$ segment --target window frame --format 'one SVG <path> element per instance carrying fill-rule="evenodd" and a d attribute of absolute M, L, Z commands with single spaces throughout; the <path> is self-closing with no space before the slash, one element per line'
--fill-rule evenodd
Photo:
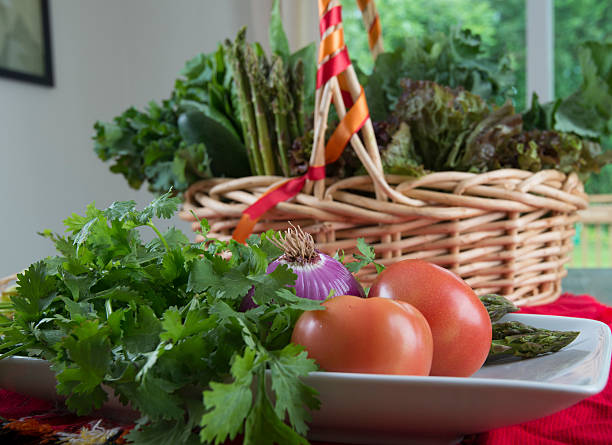
<path fill-rule="evenodd" d="M 554 93 L 554 0 L 525 0 L 526 30 L 526 105 L 530 107 L 532 94 L 537 93 L 541 104 L 555 100 Z M 286 26 L 289 40 L 293 48 L 298 48 L 313 40 L 318 41 L 316 8 L 312 4 L 312 0 L 288 1 L 284 0 L 281 4 L 281 13 Z"/>
<path fill-rule="evenodd" d="M 540 102 L 545 103 L 555 100 L 554 93 L 554 0 L 526 0 L 526 89 L 527 93 L 526 104 L 530 107 L 533 92 L 537 93 Z"/>

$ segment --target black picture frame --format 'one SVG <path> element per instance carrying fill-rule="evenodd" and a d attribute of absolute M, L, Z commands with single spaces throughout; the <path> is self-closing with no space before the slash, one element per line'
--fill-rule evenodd
<path fill-rule="evenodd" d="M 51 87 L 54 86 L 53 60 L 52 55 L 51 33 L 49 4 L 48 0 L 32 0 L 38 3 L 32 6 L 39 8 L 40 16 L 40 35 L 36 36 L 40 38 L 41 42 L 38 42 L 42 50 L 42 54 L 37 53 L 35 58 L 40 58 L 41 69 L 37 72 L 29 71 L 26 68 L 22 69 L 18 69 L 13 66 L 2 65 L 2 58 L 0 57 L 0 76 L 8 78 L 37 84 Z M 6 48 L 0 47 L 0 55 L 1 57 Z M 14 2 L 21 2 L 25 0 L 11 0 Z M 11 43 L 4 42 L 6 46 Z"/>

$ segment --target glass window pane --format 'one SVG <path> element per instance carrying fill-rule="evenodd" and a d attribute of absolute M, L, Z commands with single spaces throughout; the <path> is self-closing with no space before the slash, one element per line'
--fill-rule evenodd
<path fill-rule="evenodd" d="M 514 97 L 517 109 L 522 110 L 525 104 L 525 0 L 507 0 L 503 1 L 487 0 L 376 0 L 382 27 L 385 49 L 389 51 L 403 44 L 405 37 L 415 37 L 420 38 L 438 32 L 448 33 L 452 27 L 459 25 L 481 36 L 486 52 L 485 56 L 493 57 L 498 60 L 505 55 L 509 56 L 516 78 L 516 93 Z M 345 34 L 351 58 L 357 61 L 360 67 L 366 72 L 371 70 L 372 63 L 368 50 L 367 38 L 355 0 L 342 0 Z"/>
<path fill-rule="evenodd" d="M 590 40 L 601 41 L 612 38 L 612 3 L 608 1 L 594 0 L 554 0 L 555 22 L 555 96 L 563 99 L 579 88 L 582 78 L 578 55 L 580 45 L 584 42 Z"/>
<path fill-rule="evenodd" d="M 557 98 L 566 98 L 581 87 L 582 75 L 579 55 L 581 44 L 587 41 L 594 41 L 599 42 L 612 41 L 612 5 L 609 1 L 593 0 L 555 0 L 555 94 Z M 599 174 L 592 174 L 585 186 L 588 194 L 607 193 L 612 193 L 612 165 L 606 165 Z M 612 149 L 612 135 L 602 139 L 602 146 L 606 149 Z"/>

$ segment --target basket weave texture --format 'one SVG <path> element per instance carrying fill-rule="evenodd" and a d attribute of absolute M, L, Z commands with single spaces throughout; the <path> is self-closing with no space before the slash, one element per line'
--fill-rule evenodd
<path fill-rule="evenodd" d="M 456 172 L 437 172 L 418 179 L 396 176 L 386 176 L 387 182 L 402 194 L 423 202 L 423 206 L 412 206 L 375 199 L 373 181 L 368 175 L 336 181 L 327 180 L 324 199 L 319 199 L 311 194 L 299 193 L 292 202 L 280 203 L 256 224 L 254 232 L 287 229 L 289 220 L 314 235 L 320 249 L 330 255 L 341 249 L 347 254 L 355 252 L 356 239 L 362 237 L 373 247 L 381 264 L 386 265 L 406 258 L 420 258 L 448 268 L 463 278 L 478 294 L 501 293 L 519 305 L 541 304 L 555 299 L 561 294 L 561 280 L 567 273 L 564 265 L 569 261 L 573 246 L 574 224 L 578 218 L 577 210 L 587 207 L 587 198 L 576 175 L 550 170 L 533 173 L 521 170 L 507 169 L 480 174 Z M 269 188 L 286 178 L 257 176 L 237 179 L 213 179 L 194 184 L 186 194 L 184 207 L 180 215 L 183 219 L 195 221 L 192 212 L 199 218 L 207 218 L 211 226 L 210 238 L 229 239 L 243 211 Z M 358 277 L 367 286 L 375 276 L 373 268 L 363 268 Z M 194 221 L 194 230 L 198 230 L 200 224 Z"/>
<path fill-rule="evenodd" d="M 450 269 L 464 279 L 479 295 L 498 292 L 520 306 L 540 304 L 554 300 L 561 294 L 561 280 L 566 275 L 565 264 L 569 262 L 573 246 L 574 224 L 578 218 L 578 210 L 586 209 L 588 201 L 578 176 L 549 169 L 535 173 L 516 169 L 503 169 L 480 174 L 461 172 L 436 172 L 417 179 L 403 176 L 384 175 L 371 123 L 369 118 L 361 130 L 361 138 L 354 134 L 349 141 L 369 174 L 339 180 L 331 178 L 307 182 L 306 187 L 291 200 L 279 203 L 254 224 L 253 233 L 289 228 L 289 222 L 314 235 L 320 250 L 331 255 L 341 250 L 350 258 L 360 237 L 373 247 L 379 263 L 387 265 L 403 259 L 414 258 L 426 260 Z M 288 178 L 273 176 L 253 176 L 235 179 L 217 178 L 194 183 L 186 192 L 181 218 L 193 222 L 194 231 L 200 230 L 196 218 L 206 218 L 212 227 L 208 237 L 229 240 L 245 210 L 269 190 Z M 317 90 L 313 154 L 309 166 L 322 166 L 325 158 L 325 128 L 329 107 L 332 102 L 341 120 L 347 113 L 336 77 Z M 353 69 L 350 65 L 341 79 L 355 101 L 363 91 Z M 369 285 L 376 275 L 374 267 L 366 267 L 357 274 L 363 285 Z M 320 1 L 320 16 L 337 4 L 337 0 Z M 363 11 L 375 11 L 371 0 Z"/>

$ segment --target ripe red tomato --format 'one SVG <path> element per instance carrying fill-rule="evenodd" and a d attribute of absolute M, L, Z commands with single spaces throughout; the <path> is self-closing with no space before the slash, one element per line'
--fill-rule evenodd
<path fill-rule="evenodd" d="M 403 302 L 379 298 L 361 298 L 341 294 L 324 303 L 326 310 L 310 311 L 304 312 L 297 321 L 292 334 L 292 342 L 304 346 L 310 358 L 314 358 L 321 368 L 326 371 L 406 375 L 429 375 L 433 353 L 433 342 L 430 328 L 422 314 L 412 306 Z"/>
<path fill-rule="evenodd" d="M 486 360 L 491 345 L 492 333 L 491 322 L 486 309 L 470 286 L 451 271 L 422 260 L 404 260 L 387 267 L 377 278 L 370 289 L 369 297 L 379 297 L 395 299 L 407 302 L 416 307 L 426 318 L 431 328 L 434 344 L 434 350 L 431 375 L 467 377 L 476 372 Z"/>

